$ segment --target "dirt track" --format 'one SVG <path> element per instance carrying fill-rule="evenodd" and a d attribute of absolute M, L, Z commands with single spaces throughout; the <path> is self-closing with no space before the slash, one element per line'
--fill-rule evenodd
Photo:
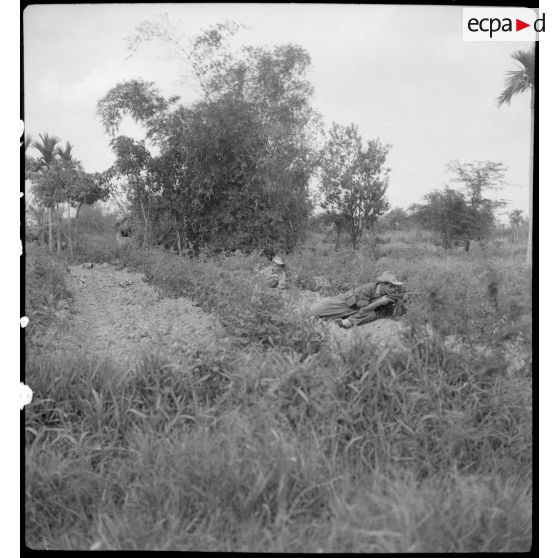
<path fill-rule="evenodd" d="M 230 342 L 219 321 L 200 309 L 188 298 L 171 298 L 164 296 L 154 287 L 146 283 L 142 275 L 125 270 L 119 270 L 107 264 L 96 264 L 90 269 L 80 266 L 71 266 L 68 283 L 73 295 L 73 313 L 58 310 L 56 324 L 42 339 L 43 348 L 48 351 L 88 354 L 108 358 L 127 367 L 134 366 L 145 352 L 159 351 L 179 363 L 182 356 L 198 349 L 217 346 L 226 350 Z M 360 340 L 383 349 L 406 350 L 400 338 L 405 326 L 402 321 L 390 319 L 380 319 L 369 324 L 348 330 L 342 329 L 332 323 L 324 324 L 330 333 L 330 343 L 342 351 L 349 349 L 355 341 Z M 301 313 L 320 298 L 317 293 L 292 289 L 285 293 Z M 528 355 L 518 352 L 519 348 L 513 343 L 507 342 L 504 348 L 509 372 L 513 372 L 522 367 Z M 446 341 L 453 350 L 460 351 L 460 344 L 450 336 Z"/>
<path fill-rule="evenodd" d="M 135 364 L 146 350 L 159 349 L 179 360 L 182 353 L 204 347 L 217 341 L 222 345 L 226 340 L 219 323 L 186 298 L 171 299 L 163 296 L 152 286 L 146 283 L 141 274 L 117 269 L 107 264 L 95 264 L 90 270 L 81 266 L 70 266 L 69 286 L 73 294 L 74 310 L 71 315 L 64 313 L 59 316 L 59 327 L 51 335 L 50 341 L 57 350 L 82 352 L 110 358 L 122 364 Z"/>
<path fill-rule="evenodd" d="M 58 311 L 56 325 L 43 340 L 44 347 L 57 352 L 80 353 L 108 358 L 125 366 L 132 366 L 140 360 L 143 353 L 159 350 L 179 363 L 182 354 L 217 344 L 222 348 L 227 346 L 229 341 L 219 321 L 200 309 L 188 298 L 171 298 L 163 296 L 156 288 L 146 283 L 142 275 L 125 270 L 119 270 L 107 264 L 95 264 L 91 269 L 80 265 L 70 267 L 68 284 L 73 296 L 73 312 Z M 347 349 L 356 337 L 381 346 L 402 347 L 399 339 L 402 323 L 392 320 L 380 320 L 352 330 L 344 330 L 331 323 L 326 325 L 331 333 L 331 343 Z M 307 291 L 290 291 L 297 301 L 296 305 L 302 313 L 311 304 L 319 299 L 319 294 Z"/>

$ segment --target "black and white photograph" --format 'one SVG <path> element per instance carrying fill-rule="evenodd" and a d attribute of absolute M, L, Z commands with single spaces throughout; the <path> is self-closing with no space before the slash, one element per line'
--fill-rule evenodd
<path fill-rule="evenodd" d="M 22 373 L 28 394 L 22 414 L 22 528 L 25 548 L 40 550 L 139 550 L 284 553 L 424 553 L 527 552 L 534 548 L 533 377 L 536 372 L 533 336 L 537 299 L 532 290 L 537 269 L 538 75 L 548 17 L 539 8 L 429 4 L 76 3 L 27 5 L 21 14 L 21 145 Z"/>

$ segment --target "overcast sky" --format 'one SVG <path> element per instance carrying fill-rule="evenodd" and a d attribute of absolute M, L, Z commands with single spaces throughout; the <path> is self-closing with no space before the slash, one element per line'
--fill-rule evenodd
<path fill-rule="evenodd" d="M 231 20 L 251 27 L 238 36 L 243 44 L 264 45 L 295 43 L 307 49 L 313 63 L 309 77 L 315 88 L 314 106 L 322 114 L 327 127 L 333 121 L 344 124 L 354 122 L 365 139 L 377 138 L 393 146 L 387 162 L 392 170 L 388 198 L 392 206 L 406 207 L 421 200 L 426 193 L 448 183 L 447 162 L 456 159 L 466 163 L 478 160 L 501 161 L 508 169 L 506 177 L 510 184 L 497 194 L 510 202 L 505 211 L 517 208 L 528 212 L 529 133 L 530 129 L 529 95 L 516 96 L 510 105 L 498 109 L 494 100 L 503 87 L 505 71 L 516 68 L 510 53 L 531 46 L 524 42 L 463 42 L 462 37 L 462 7 L 438 6 L 206 4 L 109 4 L 101 5 L 34 5 L 24 11 L 24 86 L 26 131 L 35 137 L 46 131 L 74 144 L 74 153 L 88 172 L 106 170 L 113 162 L 108 138 L 95 114 L 97 101 L 117 82 L 139 77 L 155 82 L 164 94 L 179 94 L 186 103 L 197 97 L 196 88 L 178 84 L 181 67 L 167 58 L 165 48 L 149 42 L 130 58 L 125 38 L 133 33 L 137 24 L 166 12 L 173 24 L 189 36 L 214 23 Z M 130 122 L 120 132 L 140 137 Z"/>

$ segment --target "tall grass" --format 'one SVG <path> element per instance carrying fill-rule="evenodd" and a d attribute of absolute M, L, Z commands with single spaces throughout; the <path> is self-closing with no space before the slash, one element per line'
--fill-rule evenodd
<path fill-rule="evenodd" d="M 56 312 L 69 304 L 71 296 L 66 283 L 67 267 L 64 261 L 49 254 L 44 247 L 37 246 L 33 243 L 27 243 L 26 247 L 25 272 L 25 312 L 30 321 L 26 329 L 26 342 L 31 345 L 40 333 L 53 321 Z"/>
<path fill-rule="evenodd" d="M 358 338 L 343 348 L 329 346 L 320 327 L 298 316 L 288 297 L 265 289 L 254 274 L 258 256 L 223 256 L 198 260 L 130 248 L 101 257 L 144 272 L 147 278 L 170 296 L 187 296 L 218 316 L 236 343 L 228 354 L 216 346 L 191 353 L 180 367 L 163 354 L 146 355 L 135 369 L 121 370 L 109 361 L 74 357 L 46 356 L 36 351 L 28 358 L 26 382 L 34 388 L 34 402 L 26 408 L 26 542 L 35 549 L 133 549 L 286 552 L 477 552 L 528 551 L 531 545 L 532 401 L 529 362 L 510 370 L 498 349 L 510 338 L 528 345 L 530 297 L 523 292 L 527 281 L 510 254 L 487 261 L 460 254 L 409 253 L 404 250 L 377 256 L 383 244 L 354 252 L 323 253 L 316 245 L 285 257 L 293 283 L 304 288 L 314 275 L 325 275 L 333 292 L 365 281 L 388 268 L 407 280 L 410 289 L 424 293 L 404 317 L 412 327 L 407 340 L 408 351 L 385 351 Z M 453 351 L 443 337 L 449 333 L 471 341 Z M 437 335 L 426 335 L 423 324 L 428 323 Z M 490 345 L 491 351 L 478 350 L 480 342 Z"/>
<path fill-rule="evenodd" d="M 241 346 L 258 345 L 264 348 L 281 347 L 294 349 L 302 358 L 319 350 L 325 337 L 322 329 L 300 314 L 286 295 L 280 291 L 267 288 L 264 279 L 257 275 L 258 256 L 241 256 L 217 257 L 205 260 L 189 259 L 166 253 L 160 250 L 132 249 L 126 250 L 121 259 L 121 264 L 144 273 L 147 280 L 171 296 L 189 296 L 203 309 L 216 315 L 229 335 Z"/>
<path fill-rule="evenodd" d="M 34 359 L 28 365 L 28 383 L 34 386 L 35 400 L 26 410 L 27 541 L 31 546 L 45 548 L 132 548 L 196 550 L 351 551 L 434 551 L 527 550 L 530 543 L 531 402 L 527 375 L 508 379 L 500 364 L 487 371 L 472 355 L 469 361 L 455 356 L 433 340 L 423 340 L 407 356 L 390 357 L 360 343 L 339 354 L 324 350 L 302 361 L 297 354 L 280 351 L 220 355 L 212 351 L 196 355 L 181 369 L 161 356 L 152 355 L 131 371 L 114 370 L 111 364 L 76 358 L 72 360 Z"/>

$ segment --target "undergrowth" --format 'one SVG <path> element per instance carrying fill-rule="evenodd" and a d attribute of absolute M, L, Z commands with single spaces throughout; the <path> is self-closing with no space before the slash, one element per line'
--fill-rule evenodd
<path fill-rule="evenodd" d="M 385 244 L 364 248 L 361 254 L 306 249 L 285 256 L 292 285 L 332 294 L 373 279 L 379 272 L 391 269 L 422 295 L 408 305 L 408 350 L 383 350 L 359 340 L 339 350 L 329 346 L 319 325 L 300 316 L 288 294 L 267 290 L 257 277 L 258 256 L 226 255 L 197 259 L 174 256 L 158 250 L 99 248 L 97 253 L 83 252 L 77 261 L 105 261 L 140 271 L 168 296 L 189 296 L 205 310 L 216 314 L 236 343 L 227 354 L 218 346 L 191 353 L 184 340 L 187 361 L 179 366 L 161 353 L 146 355 L 135 369 L 121 370 L 114 363 L 75 354 L 63 358 L 32 352 L 27 362 L 26 381 L 34 390 L 34 400 L 26 409 L 26 541 L 30 547 L 52 549 L 134 549 L 275 552 L 513 552 L 530 550 L 532 533 L 532 422 L 531 373 L 528 363 L 511 371 L 499 350 L 507 340 L 530 344 L 530 292 L 525 270 L 510 258 L 492 258 L 490 266 L 481 257 L 418 251 L 417 245 L 399 240 L 402 252 Z M 447 334 L 461 338 L 459 351 L 446 344 Z M 57 274 L 47 289 L 64 294 Z"/>
<path fill-rule="evenodd" d="M 37 335 L 42 332 L 55 318 L 55 313 L 68 305 L 71 295 L 67 285 L 67 266 L 63 259 L 59 259 L 50 255 L 45 249 L 29 242 L 26 246 L 25 271 L 25 312 L 30 321 L 26 329 L 26 342 L 32 344 Z"/>
<path fill-rule="evenodd" d="M 298 354 L 273 349 L 264 353 L 221 354 L 216 350 L 193 354 L 190 363 L 179 368 L 160 354 L 145 358 L 134 371 L 118 371 L 108 362 L 89 361 L 79 356 L 65 361 L 35 358 L 28 365 L 28 383 L 34 386 L 35 400 L 26 410 L 26 513 L 28 545 L 38 548 L 58 548 L 300 551 L 477 551 L 528 550 L 530 543 L 531 402 L 527 376 L 508 377 L 496 362 L 490 372 L 475 361 L 456 357 L 431 339 L 418 343 L 408 355 L 389 357 L 359 343 L 338 354 L 323 350 L 301 362 Z"/>

